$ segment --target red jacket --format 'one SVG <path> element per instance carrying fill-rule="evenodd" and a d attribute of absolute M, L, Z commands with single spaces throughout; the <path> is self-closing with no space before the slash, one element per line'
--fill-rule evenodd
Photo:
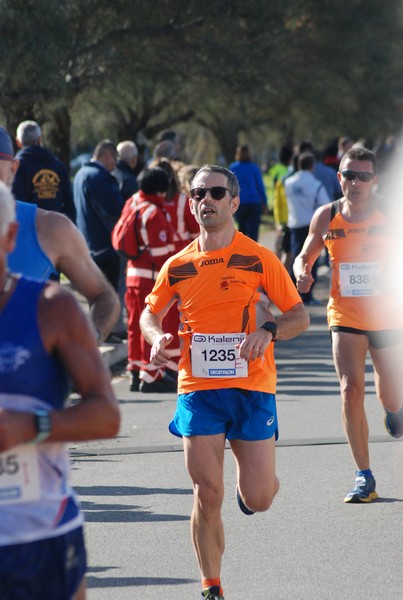
<path fill-rule="evenodd" d="M 165 199 L 164 204 L 164 211 L 177 234 L 177 238 L 175 242 L 175 252 L 177 252 L 189 244 L 194 238 L 198 236 L 200 232 L 200 227 L 190 210 L 189 201 L 185 193 L 178 193 L 170 200 Z"/>
<path fill-rule="evenodd" d="M 140 191 L 133 196 L 136 201 L 136 208 L 139 212 L 139 217 L 136 222 L 137 229 L 140 243 L 148 248 L 138 259 L 132 260 L 128 260 L 126 276 L 126 285 L 136 287 L 149 286 L 151 281 L 155 281 L 157 275 L 159 270 L 164 263 L 175 251 L 175 232 L 172 226 L 169 222 L 163 211 L 165 198 L 146 194 Z"/>

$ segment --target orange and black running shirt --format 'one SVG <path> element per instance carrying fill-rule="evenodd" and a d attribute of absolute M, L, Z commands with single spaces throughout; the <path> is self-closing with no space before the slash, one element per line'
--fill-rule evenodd
<path fill-rule="evenodd" d="M 379 197 L 378 205 L 368 218 L 360 222 L 348 222 L 341 214 L 339 200 L 332 203 L 330 224 L 325 240 L 325 244 L 329 252 L 331 271 L 331 288 L 328 306 L 328 326 L 342 326 L 363 330 L 374 331 L 403 328 L 403 314 L 401 302 L 396 294 L 392 291 L 390 266 L 397 251 L 397 237 L 393 230 L 390 214 L 391 202 Z"/>
<path fill-rule="evenodd" d="M 274 343 L 269 345 L 264 358 L 248 362 L 248 377 L 213 378 L 192 376 L 191 345 L 193 333 L 212 334 L 250 333 L 257 329 L 256 318 L 263 292 L 284 313 L 302 300 L 286 270 L 273 252 L 237 231 L 231 244 L 220 250 L 200 252 L 197 238 L 183 250 L 167 260 L 159 273 L 153 290 L 145 300 L 154 315 L 160 312 L 176 298 L 180 315 L 179 335 L 181 343 L 178 389 L 179 393 L 186 393 L 198 390 L 225 388 L 238 388 L 273 393 L 276 389 L 276 373 L 273 350 Z"/>

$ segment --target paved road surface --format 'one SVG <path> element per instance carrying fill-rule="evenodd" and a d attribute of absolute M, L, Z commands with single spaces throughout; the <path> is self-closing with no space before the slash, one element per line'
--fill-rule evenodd
<path fill-rule="evenodd" d="M 344 505 L 343 498 L 354 484 L 354 466 L 341 428 L 338 386 L 333 367 L 325 318 L 324 306 L 309 308 L 312 321 L 310 330 L 297 339 L 277 344 L 278 382 L 278 403 L 280 438 L 277 444 L 277 468 L 281 483 L 281 490 L 268 513 L 246 517 L 239 510 L 234 499 L 235 471 L 230 450 L 226 451 L 226 494 L 223 510 L 226 538 L 222 577 L 226 600 L 374 600 L 378 598 L 403 600 L 403 479 L 402 474 L 403 444 L 388 437 L 383 428 L 382 411 L 375 398 L 372 371 L 368 363 L 367 409 L 371 436 L 370 443 L 372 466 L 377 481 L 380 500 L 369 505 Z M 123 368 L 114 378 L 114 387 L 122 409 L 123 421 L 120 434 L 115 440 L 81 444 L 72 447 L 73 482 L 80 496 L 86 520 L 86 533 L 89 556 L 88 600 L 190 600 L 200 598 L 199 574 L 190 541 L 189 518 L 192 502 L 191 488 L 184 466 L 180 440 L 168 434 L 167 424 L 175 408 L 175 395 L 146 395 L 128 392 L 128 378 Z M 323 268 L 319 296 L 326 296 L 326 272 Z"/>

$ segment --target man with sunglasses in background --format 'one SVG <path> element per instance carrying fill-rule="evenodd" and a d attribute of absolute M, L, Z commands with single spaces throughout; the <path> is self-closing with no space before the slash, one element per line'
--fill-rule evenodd
<path fill-rule="evenodd" d="M 328 305 L 328 322 L 331 334 L 334 361 L 340 383 L 343 426 L 356 467 L 356 486 L 345 498 L 345 503 L 367 503 L 377 498 L 376 483 L 370 468 L 367 419 L 364 406 L 365 386 L 365 362 L 368 351 L 374 367 L 376 393 L 385 410 L 385 426 L 391 436 L 400 438 L 403 434 L 402 382 L 398 372 L 403 364 L 403 315 L 400 289 L 393 286 L 401 274 L 401 265 L 391 274 L 391 266 L 399 255 L 398 244 L 399 220 L 396 215 L 396 206 L 391 202 L 375 194 L 373 188 L 377 181 L 375 156 L 369 149 L 352 147 L 341 159 L 338 175 L 344 197 L 317 209 L 311 223 L 309 233 L 301 252 L 295 260 L 294 269 L 298 290 L 302 293 L 309 290 L 313 282 L 311 268 L 325 245 L 329 252 L 332 274 L 330 297 Z"/>
<path fill-rule="evenodd" d="M 233 217 L 240 204 L 238 180 L 235 175 L 224 167 L 205 165 L 195 174 L 190 191 L 190 208 L 200 226 L 200 236 L 166 262 L 160 271 L 153 289 L 146 299 L 146 307 L 141 316 L 141 326 L 144 337 L 152 344 L 151 361 L 160 368 L 167 364 L 172 335 L 162 330 L 162 321 L 171 306 L 177 301 L 180 317 L 181 358 L 179 364 L 177 409 L 170 427 L 170 432 L 183 438 L 186 466 L 193 483 L 194 502 L 191 520 L 192 538 L 201 573 L 203 598 L 214 600 L 223 599 L 220 577 L 224 538 L 221 510 L 224 493 L 223 470 L 225 443 L 228 438 L 237 466 L 237 502 L 245 515 L 268 510 L 279 488 L 275 470 L 275 439 L 278 433 L 275 398 L 276 386 L 276 372 L 274 358 L 274 341 L 289 339 L 303 332 L 309 326 L 309 318 L 300 297 L 285 268 L 273 253 L 236 230 Z M 276 320 L 268 309 L 259 309 L 263 297 L 268 297 L 282 313 Z"/>

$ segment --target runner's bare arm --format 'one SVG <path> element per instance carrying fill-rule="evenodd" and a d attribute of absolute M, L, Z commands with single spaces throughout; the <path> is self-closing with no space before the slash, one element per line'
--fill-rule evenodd
<path fill-rule="evenodd" d="M 302 333 L 309 327 L 310 319 L 308 314 L 303 304 L 299 302 L 289 310 L 278 317 L 275 321 L 277 328 L 277 333 L 276 340 L 288 340 Z M 258 327 L 256 330 L 246 336 L 245 340 L 239 345 L 240 353 L 240 357 L 247 361 L 261 357 L 265 352 L 272 341 L 272 334 L 267 332 L 264 328 Z"/>
<path fill-rule="evenodd" d="M 310 320 L 309 314 L 302 303 L 298 303 L 289 310 L 285 312 L 276 319 L 277 329 L 277 339 L 282 340 L 288 340 L 299 335 L 309 328 Z"/>
<path fill-rule="evenodd" d="M 171 356 L 165 349 L 173 340 L 173 336 L 169 333 L 165 333 L 162 328 L 162 321 L 175 301 L 175 298 L 171 303 L 164 308 L 164 310 L 157 314 L 152 313 L 148 306 L 144 309 L 140 318 L 140 325 L 142 333 L 145 339 L 151 344 L 150 361 L 157 366 L 164 366 L 170 360 Z"/>
<path fill-rule="evenodd" d="M 300 293 L 308 293 L 315 279 L 311 276 L 311 270 L 313 265 L 323 250 L 324 244 L 324 238 L 329 226 L 331 210 L 331 204 L 327 204 L 316 211 L 311 220 L 309 231 L 300 254 L 296 258 L 293 265 L 293 269 L 296 280 L 296 284 L 297 288 Z"/>
<path fill-rule="evenodd" d="M 120 303 L 117 295 L 90 255 L 85 241 L 80 231 L 69 219 L 60 213 L 38 210 L 37 215 L 37 228 L 41 246 L 59 272 L 63 273 L 79 293 L 86 298 L 91 310 L 91 315 L 94 325 L 100 336 L 98 343 L 107 337 L 118 318 L 120 309 Z"/>
<path fill-rule="evenodd" d="M 53 411 L 51 415 L 52 429 L 47 441 L 78 441 L 113 437 L 117 434 L 120 423 L 120 414 L 118 405 L 111 386 L 110 375 L 103 363 L 97 347 L 93 329 L 87 317 L 72 294 L 57 284 L 48 284 L 43 293 L 39 306 L 38 323 L 44 345 L 48 352 L 59 356 L 81 397 L 81 401 L 77 404 L 62 410 Z M 34 415 L 3 409 L 0 413 L 0 453 L 21 443 L 33 440 L 36 436 Z"/>

